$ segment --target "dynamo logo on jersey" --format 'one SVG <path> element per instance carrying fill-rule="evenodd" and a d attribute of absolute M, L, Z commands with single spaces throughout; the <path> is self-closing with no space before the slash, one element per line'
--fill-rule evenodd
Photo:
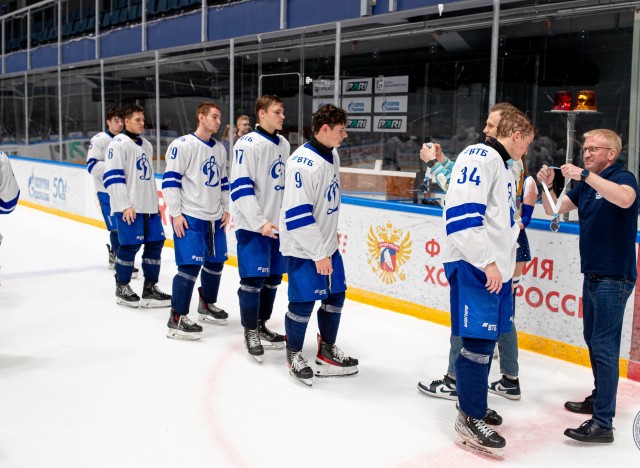
<path fill-rule="evenodd" d="M 204 185 L 211 187 L 216 187 L 220 184 L 220 180 L 221 168 L 217 163 L 215 157 L 212 155 L 203 165 L 201 170 L 208 178 Z"/>
<path fill-rule="evenodd" d="M 336 174 L 334 174 L 334 178 L 327 188 L 325 192 L 325 197 L 330 207 L 327 210 L 327 214 L 331 214 L 339 210 L 340 196 L 340 189 Z"/>
<path fill-rule="evenodd" d="M 142 173 L 139 177 L 140 180 L 151 180 L 151 174 L 150 163 L 145 153 L 141 153 L 143 154 L 137 159 L 136 163 L 136 167 L 138 171 L 142 171 Z"/>
<path fill-rule="evenodd" d="M 277 180 L 281 178 L 284 174 L 284 164 L 282 161 L 282 157 L 280 154 L 277 161 L 271 166 L 270 170 L 270 174 L 272 178 Z M 277 191 L 284 190 L 284 185 L 276 184 L 274 188 Z"/>

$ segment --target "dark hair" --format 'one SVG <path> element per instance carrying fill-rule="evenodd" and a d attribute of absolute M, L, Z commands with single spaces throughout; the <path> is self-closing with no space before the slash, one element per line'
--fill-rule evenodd
<path fill-rule="evenodd" d="M 267 111 L 272 105 L 279 104 L 283 104 L 282 100 L 279 96 L 275 95 L 263 95 L 256 100 L 255 105 L 255 116 L 259 121 L 259 111 L 262 110 Z"/>
<path fill-rule="evenodd" d="M 198 117 L 200 114 L 207 115 L 213 107 L 214 108 L 221 112 L 222 112 L 220 108 L 216 103 L 212 102 L 203 102 L 198 105 L 195 116 L 196 116 L 196 125 L 199 125 L 199 121 Z"/>
<path fill-rule="evenodd" d="M 314 135 L 318 133 L 324 124 L 326 124 L 331 128 L 339 124 L 346 125 L 347 121 L 347 115 L 346 111 L 331 104 L 322 105 L 313 115 L 312 120 L 312 131 Z"/>
<path fill-rule="evenodd" d="M 122 112 L 121 108 L 115 105 L 111 106 L 106 109 L 106 120 L 108 121 L 114 118 L 115 117 L 123 119 L 122 118 Z"/>
<path fill-rule="evenodd" d="M 135 113 L 143 113 L 144 115 L 144 110 L 141 106 L 134 104 L 130 104 L 126 106 L 125 106 L 122 112 L 122 115 L 124 119 L 130 119 L 133 115 Z"/>

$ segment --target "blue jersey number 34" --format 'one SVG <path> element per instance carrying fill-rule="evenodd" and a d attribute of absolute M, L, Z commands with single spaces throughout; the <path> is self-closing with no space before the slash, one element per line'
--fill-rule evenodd
<path fill-rule="evenodd" d="M 480 177 L 477 173 L 477 169 L 478 168 L 474 167 L 471 172 L 467 180 L 468 167 L 464 167 L 461 172 L 461 177 L 457 181 L 458 184 L 463 184 L 467 182 L 474 183 L 478 186 L 481 182 Z"/>

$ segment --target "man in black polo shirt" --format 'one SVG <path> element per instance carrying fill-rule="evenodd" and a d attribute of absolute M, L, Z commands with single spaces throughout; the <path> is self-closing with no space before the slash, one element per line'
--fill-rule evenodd
<path fill-rule="evenodd" d="M 572 164 L 565 164 L 560 168 L 564 177 L 582 181 L 563 199 L 557 215 L 577 208 L 579 213 L 581 270 L 584 275 L 583 288 L 583 333 L 589 352 L 595 384 L 592 394 L 581 402 L 565 402 L 565 408 L 576 413 L 593 414 L 592 418 L 575 429 L 567 429 L 564 434 L 573 439 L 584 442 L 608 443 L 613 442 L 612 420 L 615 414 L 616 397 L 619 375 L 619 357 L 621 334 L 625 305 L 634 287 L 637 274 L 636 269 L 635 242 L 637 230 L 638 202 L 638 187 L 636 179 L 632 173 L 623 169 L 616 161 L 621 149 L 621 139 L 614 131 L 603 129 L 597 129 L 586 133 L 583 148 L 585 170 Z M 548 187 L 555 202 L 552 186 L 554 171 L 545 165 L 537 174 L 537 179 Z M 554 214 L 548 199 L 542 196 L 545 212 L 550 215 Z"/>

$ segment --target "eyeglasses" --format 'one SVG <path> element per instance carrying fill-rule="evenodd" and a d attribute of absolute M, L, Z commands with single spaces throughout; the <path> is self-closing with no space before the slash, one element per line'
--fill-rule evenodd
<path fill-rule="evenodd" d="M 590 147 L 583 147 L 582 149 L 582 153 L 585 154 L 588 152 L 591 154 L 595 154 L 597 152 L 602 149 L 608 150 L 612 150 L 614 148 L 612 148 L 592 146 Z"/>

